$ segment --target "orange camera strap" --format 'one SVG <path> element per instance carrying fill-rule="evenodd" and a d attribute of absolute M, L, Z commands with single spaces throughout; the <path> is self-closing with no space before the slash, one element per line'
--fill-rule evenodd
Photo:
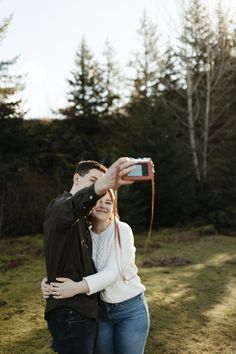
<path fill-rule="evenodd" d="M 114 191 L 116 199 L 113 211 L 114 224 L 115 232 L 115 236 L 114 234 L 115 240 L 117 239 L 120 249 L 121 247 L 120 232 L 116 216 L 117 215 L 118 199 L 118 175 L 119 171 L 117 169 L 116 174 L 116 184 L 115 182 L 116 188 L 115 186 Z"/>
<path fill-rule="evenodd" d="M 145 257 L 148 251 L 148 248 L 151 236 L 152 226 L 153 226 L 154 214 L 155 196 L 155 190 L 154 175 L 153 175 L 151 180 L 152 186 L 152 192 L 151 209 L 151 216 L 149 229 L 148 234 L 148 236 L 146 240 L 144 251 L 144 257 Z"/>
<path fill-rule="evenodd" d="M 152 186 L 152 190 L 151 209 L 151 216 L 149 229 L 147 238 L 145 243 L 144 252 L 144 257 L 145 257 L 148 251 L 148 248 L 151 236 L 152 229 L 154 217 L 155 196 L 155 190 L 154 175 L 153 173 L 151 180 Z M 117 213 L 118 197 L 118 189 L 117 187 L 114 191 L 116 196 L 116 202 L 113 211 L 115 232 L 115 236 L 114 236 L 118 243 L 120 248 L 121 248 L 120 232 L 118 223 L 116 217 Z M 118 173 L 117 175 L 117 181 L 118 179 Z"/>
<path fill-rule="evenodd" d="M 121 244 L 120 231 L 117 218 L 118 193 L 118 172 L 117 170 L 116 178 L 117 182 L 116 183 L 116 188 L 114 189 L 115 197 L 116 195 L 116 200 L 113 211 L 114 223 L 114 233 L 116 252 L 115 250 L 117 267 L 120 275 L 123 280 L 123 281 L 127 282 L 131 279 L 127 279 L 124 271 L 122 267 L 122 252 L 117 251 L 117 247 L 121 248 Z M 155 190 L 154 177 L 154 173 L 153 173 L 150 179 L 151 179 L 152 185 L 152 190 L 151 211 L 151 216 L 149 230 L 144 249 L 143 260 L 143 262 L 148 252 L 148 248 L 150 240 L 154 217 L 154 210 Z M 119 259 L 118 254 L 121 258 Z"/>

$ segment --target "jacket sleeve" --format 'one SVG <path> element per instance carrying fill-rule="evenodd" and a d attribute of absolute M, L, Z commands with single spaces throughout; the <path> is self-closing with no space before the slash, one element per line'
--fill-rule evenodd
<path fill-rule="evenodd" d="M 68 195 L 67 197 L 63 197 L 58 198 L 51 203 L 48 208 L 46 214 L 45 219 L 54 224 L 57 230 L 61 230 L 65 228 L 71 227 L 71 225 L 75 223 L 78 219 L 89 214 L 90 210 L 94 207 L 98 200 L 102 196 L 97 196 L 94 189 L 94 185 L 92 185 L 79 191 L 73 195 Z"/>

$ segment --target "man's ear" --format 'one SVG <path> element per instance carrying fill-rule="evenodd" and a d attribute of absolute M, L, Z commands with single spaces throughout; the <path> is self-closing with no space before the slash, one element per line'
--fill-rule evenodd
<path fill-rule="evenodd" d="M 77 185 L 79 181 L 80 177 L 81 176 L 77 173 L 75 173 L 73 177 L 73 183 Z"/>

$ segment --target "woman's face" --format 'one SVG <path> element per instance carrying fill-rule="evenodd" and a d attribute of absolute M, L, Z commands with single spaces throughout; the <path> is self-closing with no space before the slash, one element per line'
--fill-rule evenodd
<path fill-rule="evenodd" d="M 109 222 L 112 220 L 113 212 L 113 201 L 111 196 L 109 192 L 107 192 L 97 203 L 91 212 L 91 217 L 92 221 L 94 219 L 97 221 L 105 221 Z"/>

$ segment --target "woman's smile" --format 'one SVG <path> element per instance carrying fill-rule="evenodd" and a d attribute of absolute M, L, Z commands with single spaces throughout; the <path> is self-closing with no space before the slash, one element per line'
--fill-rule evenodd
<path fill-rule="evenodd" d="M 104 208 L 96 208 L 94 211 L 98 213 L 108 213 L 108 209 Z"/>

